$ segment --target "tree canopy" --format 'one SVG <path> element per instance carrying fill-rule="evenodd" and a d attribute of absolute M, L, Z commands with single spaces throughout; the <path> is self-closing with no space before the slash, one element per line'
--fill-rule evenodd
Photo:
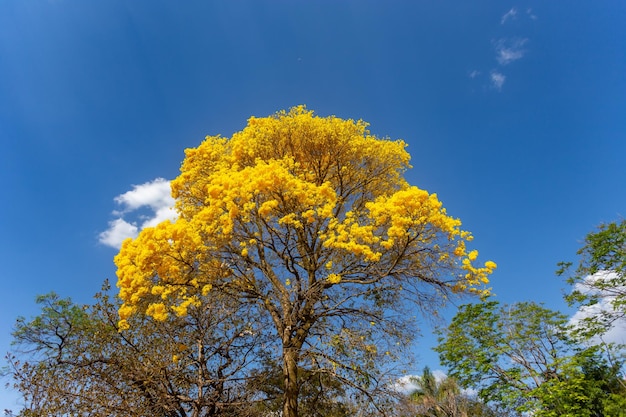
<path fill-rule="evenodd" d="M 552 417 L 561 416 L 598 416 L 611 415 L 626 404 L 626 393 L 621 374 L 621 362 L 612 362 L 599 347 L 581 344 L 573 336 L 566 316 L 533 303 L 518 303 L 508 306 L 492 301 L 484 304 L 470 304 L 462 306 L 448 328 L 443 331 L 437 348 L 442 364 L 448 367 L 451 373 L 463 386 L 478 389 L 479 395 L 484 401 L 499 404 L 519 412 L 528 412 L 536 416 Z"/>
<path fill-rule="evenodd" d="M 323 381 L 337 381 L 352 390 L 351 395 L 373 405 L 375 397 L 389 390 L 388 382 L 380 377 L 415 333 L 404 309 L 409 301 L 430 312 L 453 294 L 488 295 L 488 277 L 496 267 L 494 262 L 477 263 L 478 251 L 467 248 L 472 234 L 461 229 L 461 221 L 448 215 L 437 196 L 407 183 L 402 174 L 410 167 L 404 141 L 383 139 L 371 135 L 365 122 L 317 116 L 302 106 L 264 118 L 249 118 L 247 127 L 230 138 L 210 136 L 196 149 L 187 149 L 180 176 L 171 183 L 179 218 L 143 230 L 136 239 L 126 240 L 115 260 L 118 270 L 120 329 L 132 328 L 131 317 L 142 313 L 162 322 L 171 316 L 184 317 L 193 308 L 201 308 L 203 296 L 215 291 L 256 309 L 258 316 L 269 319 L 282 366 L 284 417 L 297 417 L 301 372 L 325 375 Z"/>

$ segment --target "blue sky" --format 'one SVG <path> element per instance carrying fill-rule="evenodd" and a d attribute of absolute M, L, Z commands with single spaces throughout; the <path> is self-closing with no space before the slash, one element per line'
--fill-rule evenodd
<path fill-rule="evenodd" d="M 558 260 L 573 260 L 582 238 L 598 224 L 626 216 L 626 3 L 619 0 L 602 1 L 391 1 L 292 1 L 36 0 L 1 0 L 0 5 L 0 185 L 4 195 L 0 213 L 0 258 L 5 295 L 0 307 L 0 349 L 7 351 L 14 317 L 35 314 L 34 296 L 51 291 L 88 303 L 105 278 L 114 279 L 114 249 L 101 242 L 103 234 L 119 216 L 139 226 L 152 212 L 150 206 L 132 211 L 151 189 L 135 187 L 176 176 L 186 148 L 197 146 L 207 134 L 229 135 L 243 128 L 249 115 L 263 116 L 303 103 L 320 114 L 368 120 L 374 134 L 407 141 L 414 168 L 407 174 L 410 182 L 439 195 L 449 213 L 462 219 L 483 259 L 492 259 L 500 265 L 493 277 L 493 290 L 503 302 L 534 300 L 556 309 L 565 309 L 561 296 L 565 286 L 554 274 Z M 416 349 L 423 361 L 415 365 L 437 367 L 429 327 Z M 0 408 L 14 407 L 12 393 L 0 394 Z M 149 200 L 155 209 L 163 199 L 157 191 Z"/>

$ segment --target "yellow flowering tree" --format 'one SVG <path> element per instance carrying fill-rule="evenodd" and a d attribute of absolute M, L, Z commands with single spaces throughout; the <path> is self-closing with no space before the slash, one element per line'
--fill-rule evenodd
<path fill-rule="evenodd" d="M 284 386 L 283 417 L 298 416 L 299 369 L 321 374 L 348 385 L 368 399 L 385 386 L 374 372 L 393 359 L 410 338 L 408 314 L 398 314 L 411 300 L 424 309 L 445 302 L 451 293 L 487 295 L 488 276 L 496 266 L 491 260 L 479 266 L 476 251 L 466 248 L 473 236 L 461 228 L 461 221 L 448 215 L 436 195 L 408 184 L 402 175 L 410 167 L 404 141 L 377 138 L 369 133 L 366 122 L 319 116 L 301 106 L 263 118 L 250 118 L 246 127 L 229 138 L 210 136 L 196 148 L 187 150 L 180 176 L 171 183 L 179 218 L 142 231 L 135 240 L 126 240 L 115 259 L 121 300 L 120 327 L 125 328 L 131 315 L 142 312 L 162 321 L 170 315 L 184 316 L 191 309 L 201 308 L 200 296 L 215 290 L 257 307 L 259 315 L 270 317 L 281 357 Z"/>

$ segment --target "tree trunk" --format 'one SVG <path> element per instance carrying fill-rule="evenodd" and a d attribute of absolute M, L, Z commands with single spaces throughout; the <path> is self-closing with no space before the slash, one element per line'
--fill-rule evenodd
<path fill-rule="evenodd" d="M 298 368 L 297 364 L 298 360 L 298 350 L 294 347 L 287 347 L 283 346 L 283 371 L 285 391 L 284 396 L 283 413 L 282 417 L 298 417 L 298 399 L 299 393 L 298 372 Z"/>

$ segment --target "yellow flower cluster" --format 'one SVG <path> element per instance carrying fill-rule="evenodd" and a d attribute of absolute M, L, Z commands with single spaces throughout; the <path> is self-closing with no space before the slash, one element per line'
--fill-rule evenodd
<path fill-rule="evenodd" d="M 231 139 L 209 136 L 198 148 L 186 150 L 186 157 L 181 167 L 181 175 L 172 182 L 172 194 L 177 200 L 177 208 L 183 217 L 191 218 L 207 205 L 224 196 L 223 191 L 246 184 L 240 181 L 252 180 L 261 192 L 273 185 L 273 181 L 279 181 L 278 185 L 286 185 L 284 175 L 278 172 L 278 167 L 290 173 L 291 178 L 320 187 L 328 181 L 334 191 L 343 192 L 342 188 L 358 186 L 390 190 L 404 184 L 403 173 L 409 166 L 410 155 L 405 151 L 406 144 L 402 141 L 381 140 L 370 135 L 365 122 L 341 119 L 333 116 L 324 118 L 316 116 L 303 106 L 297 106 L 288 111 L 282 111 L 270 117 L 260 118 L 250 117 L 247 128 L 234 134 Z M 267 170 L 275 172 L 257 179 L 259 173 Z M 237 182 L 227 180 L 237 174 Z M 306 188 L 298 191 L 307 193 Z"/>
<path fill-rule="evenodd" d="M 119 310 L 121 329 L 128 328 L 127 319 L 137 311 L 139 305 L 148 302 L 145 312 L 157 320 L 166 320 L 169 310 L 180 316 L 185 314 L 190 306 L 199 304 L 196 294 L 206 295 L 211 288 L 211 283 L 198 277 L 207 276 L 206 272 L 211 269 L 214 277 L 219 265 L 214 261 L 204 262 L 198 249 L 204 245 L 200 235 L 183 219 L 179 219 L 174 223 L 166 221 L 154 227 L 144 229 L 136 239 L 127 239 L 123 244 L 119 254 L 115 258 L 118 279 L 119 295 L 124 303 Z"/>
<path fill-rule="evenodd" d="M 358 215 L 354 212 L 350 211 L 346 213 L 345 218 L 341 221 L 334 219 L 329 222 L 328 231 L 321 236 L 327 247 L 340 248 L 348 251 L 357 256 L 361 256 L 368 261 L 375 262 L 379 260 L 383 252 L 391 249 L 394 245 L 405 244 L 409 242 L 427 244 L 434 241 L 442 234 L 451 240 L 461 236 L 460 221 L 446 215 L 445 210 L 435 194 L 430 195 L 425 191 L 415 187 L 407 187 L 390 195 L 383 195 L 365 204 L 366 211 Z"/>
<path fill-rule="evenodd" d="M 302 228 L 304 224 L 314 223 L 319 217 L 323 219 L 330 215 L 335 207 L 336 197 L 335 191 L 329 182 L 318 184 L 312 183 L 294 174 L 299 168 L 298 164 L 287 158 L 280 161 L 276 160 L 266 161 L 258 160 L 255 165 L 236 171 L 232 169 L 214 173 L 210 181 L 205 184 L 206 192 L 202 207 L 198 207 L 192 221 L 205 235 L 228 237 L 232 235 L 238 222 L 250 222 L 257 217 L 269 221 L 275 220 L 279 225 Z"/>
<path fill-rule="evenodd" d="M 327 277 L 328 282 L 333 283 L 331 284 L 336 284 L 340 282 L 341 282 L 342 277 L 338 274 L 333 274 L 335 273 L 331 274 Z"/>
<path fill-rule="evenodd" d="M 195 149 L 187 149 L 180 176 L 172 182 L 172 192 L 180 218 L 173 223 L 168 222 L 143 230 L 136 239 L 126 241 L 115 259 L 121 298 L 124 303 L 119 311 L 122 328 L 132 314 L 141 311 L 159 320 L 165 320 L 169 314 L 185 315 L 190 307 L 201 302 L 199 297 L 208 295 L 215 277 L 228 277 L 228 268 L 219 257 L 226 252 L 232 258 L 253 264 L 267 236 L 298 236 L 299 240 L 309 239 L 310 247 L 320 244 L 326 253 L 317 276 L 335 284 L 343 284 L 341 272 L 342 260 L 352 256 L 366 263 L 385 262 L 385 254 L 411 252 L 419 255 L 424 247 L 436 252 L 443 271 L 455 270 L 457 274 L 452 290 L 485 294 L 484 286 L 496 263 L 488 262 L 482 267 L 476 267 L 477 251 L 467 252 L 466 243 L 471 241 L 471 234 L 460 229 L 461 221 L 447 215 L 436 195 L 406 184 L 403 174 L 410 166 L 405 142 L 377 138 L 371 135 L 365 122 L 317 116 L 302 105 L 266 118 L 250 118 L 245 129 L 229 138 L 210 136 Z M 284 276 L 272 285 L 283 285 L 282 291 L 294 289 Z M 420 267 L 420 261 L 415 259 L 415 269 Z"/>
<path fill-rule="evenodd" d="M 477 255 L 477 251 L 472 251 L 467 257 L 462 259 L 462 270 L 466 272 L 462 277 L 463 279 L 458 280 L 452 288 L 456 292 L 463 292 L 467 291 L 478 295 L 484 298 L 490 295 L 490 289 L 483 288 L 479 286 L 489 283 L 489 276 L 497 267 L 496 263 L 492 261 L 485 262 L 483 267 L 477 267 L 472 264 L 472 262 Z"/>

